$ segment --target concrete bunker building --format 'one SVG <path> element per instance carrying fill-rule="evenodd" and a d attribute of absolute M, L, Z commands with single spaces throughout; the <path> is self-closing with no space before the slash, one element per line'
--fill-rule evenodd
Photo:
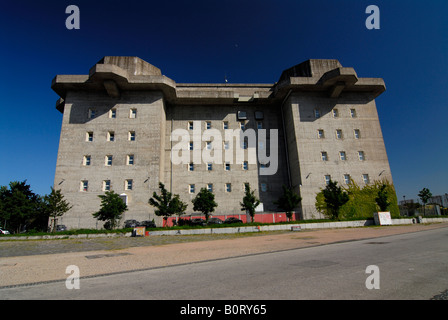
<path fill-rule="evenodd" d="M 128 207 L 123 219 L 153 220 L 160 226 L 162 218 L 154 215 L 154 209 L 147 201 L 158 188 L 159 181 L 188 204 L 187 214 L 193 213 L 191 201 L 203 186 L 212 190 L 218 205 L 214 216 L 242 213 L 239 204 L 243 196 L 245 183 L 249 183 L 263 204 L 260 210 L 273 213 L 278 209 L 273 203 L 282 194 L 282 184 L 291 186 L 303 197 L 296 218 L 307 219 L 320 216 L 315 207 L 315 195 L 331 179 L 343 185 L 353 181 L 361 186 L 384 178 L 393 183 L 375 102 L 375 98 L 385 91 L 384 81 L 379 78 L 359 78 L 353 68 L 344 67 L 336 60 L 308 60 L 284 71 L 277 82 L 272 84 L 194 83 L 178 83 L 162 74 L 161 70 L 137 57 L 106 56 L 93 66 L 87 75 L 57 75 L 52 82 L 52 89 L 61 97 L 55 106 L 63 115 L 54 184 L 55 189 L 60 189 L 73 208 L 63 216 L 62 223 L 71 228 L 101 227 L 91 214 L 99 209 L 100 200 L 97 196 L 111 189 L 122 196 Z M 185 132 L 190 140 L 182 145 L 184 149 L 176 150 L 180 140 L 174 140 L 173 132 Z M 222 154 L 222 161 L 206 161 L 204 152 Z M 188 160 L 178 164 L 171 159 L 187 150 Z M 271 161 L 263 165 L 259 154 L 265 154 Z M 233 154 L 229 159 L 223 156 L 229 149 Z M 233 132 L 231 139 L 226 141 L 226 132 Z M 268 175 L 262 172 L 270 168 L 274 169 Z M 243 158 L 235 156 L 238 150 L 242 152 Z M 256 141 L 251 140 L 254 132 Z"/>

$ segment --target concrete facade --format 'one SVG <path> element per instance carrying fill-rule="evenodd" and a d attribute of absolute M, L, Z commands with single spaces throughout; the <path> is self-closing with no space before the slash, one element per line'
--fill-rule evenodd
<path fill-rule="evenodd" d="M 278 209 L 273 203 L 281 194 L 283 184 L 292 186 L 303 198 L 301 205 L 297 210 L 303 219 L 319 217 L 314 207 L 316 193 L 324 187 L 328 178 L 345 185 L 347 179 L 361 185 L 382 179 L 392 180 L 374 99 L 386 89 L 383 80 L 374 78 L 358 78 L 353 68 L 343 68 L 337 60 L 308 60 L 283 72 L 278 82 L 271 84 L 179 84 L 163 75 L 159 69 L 136 57 L 105 57 L 91 68 L 88 75 L 58 75 L 53 79 L 52 88 L 61 97 L 56 106 L 63 116 L 54 187 L 61 190 L 73 207 L 61 220 L 68 228 L 102 227 L 91 215 L 98 210 L 100 203 L 98 196 L 109 189 L 121 194 L 129 206 L 123 219 L 154 220 L 161 226 L 161 218 L 155 216 L 148 200 L 157 189 L 159 181 L 188 204 L 187 214 L 193 214 L 191 201 L 203 186 L 211 188 L 218 204 L 215 215 L 228 215 L 241 213 L 240 207 L 245 183 L 249 183 L 263 204 L 260 211 L 274 212 Z M 183 157 L 182 164 L 172 159 Z"/>

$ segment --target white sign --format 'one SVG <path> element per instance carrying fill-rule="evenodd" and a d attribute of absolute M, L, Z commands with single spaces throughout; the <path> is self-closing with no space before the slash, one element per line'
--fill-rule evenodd
<path fill-rule="evenodd" d="M 390 214 L 390 212 L 375 212 L 374 215 L 375 224 L 378 225 L 390 225 L 392 224 L 392 220 Z"/>

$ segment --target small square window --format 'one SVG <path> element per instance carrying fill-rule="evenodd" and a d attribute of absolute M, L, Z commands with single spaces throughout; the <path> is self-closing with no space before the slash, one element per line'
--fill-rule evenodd
<path fill-rule="evenodd" d="M 246 171 L 248 170 L 248 162 L 246 161 L 244 161 L 242 165 L 243 170 Z"/>
<path fill-rule="evenodd" d="M 193 149 L 193 142 L 189 142 L 189 150 L 192 151 Z"/>
<path fill-rule="evenodd" d="M 211 129 L 211 121 L 206 121 L 206 129 L 208 129 L 206 130 Z"/>
<path fill-rule="evenodd" d="M 346 152 L 344 151 L 340 151 L 339 156 L 340 154 L 340 159 L 341 161 L 345 161 L 346 159 Z"/>
<path fill-rule="evenodd" d="M 224 144 L 224 148 L 225 150 L 229 150 L 230 148 L 229 142 L 227 141 L 225 141 Z"/>
<path fill-rule="evenodd" d="M 358 129 L 354 129 L 354 135 L 355 139 L 359 139 L 360 137 L 360 130 Z"/>
<path fill-rule="evenodd" d="M 88 190 L 88 182 L 87 180 L 83 180 L 82 182 L 81 180 L 81 191 L 83 192 L 87 192 Z"/>
<path fill-rule="evenodd" d="M 111 189 L 111 184 L 110 180 L 104 180 L 103 183 L 103 191 L 110 191 Z"/>
<path fill-rule="evenodd" d="M 363 181 L 365 184 L 369 184 L 370 181 L 369 176 L 368 174 L 363 174 Z"/>
<path fill-rule="evenodd" d="M 209 192 L 213 192 L 213 184 L 209 183 L 208 185 L 207 183 L 207 189 Z"/>
<path fill-rule="evenodd" d="M 85 166 L 90 166 L 91 162 L 91 157 L 90 155 L 86 155 L 85 157 L 84 155 L 83 164 Z"/>
<path fill-rule="evenodd" d="M 263 122 L 261 121 L 257 121 L 257 129 L 263 129 Z"/>
<path fill-rule="evenodd" d="M 137 117 L 137 109 L 135 108 L 131 108 L 130 111 L 130 118 L 134 119 L 135 118 Z"/>
<path fill-rule="evenodd" d="M 190 193 L 195 193 L 195 184 L 190 184 L 189 187 L 189 193 L 192 194 Z"/>
<path fill-rule="evenodd" d="M 333 116 L 334 118 L 338 118 L 339 116 L 339 114 L 338 109 L 334 109 L 332 110 Z"/>
<path fill-rule="evenodd" d="M 223 128 L 224 130 L 229 129 L 229 125 L 228 121 L 223 121 Z"/>
<path fill-rule="evenodd" d="M 331 180 L 331 175 L 325 175 L 325 181 L 326 185 L 329 185 Z"/>
<path fill-rule="evenodd" d="M 135 141 L 135 139 L 136 135 L 134 131 L 130 131 L 129 134 L 129 141 Z"/>
<path fill-rule="evenodd" d="M 194 171 L 194 164 L 193 163 L 189 163 L 188 166 L 188 171 Z"/>
<path fill-rule="evenodd" d="M 344 174 L 344 180 L 345 184 L 350 184 L 351 182 L 351 178 L 349 174 Z"/>
<path fill-rule="evenodd" d="M 93 141 L 93 132 L 87 132 L 86 135 L 86 141 L 90 142 Z"/>
<path fill-rule="evenodd" d="M 113 131 L 109 131 L 107 135 L 107 141 L 109 141 L 113 142 L 115 137 L 115 135 Z"/>
<path fill-rule="evenodd" d="M 231 183 L 226 183 L 225 188 L 226 192 L 231 192 L 232 187 L 231 189 Z"/>
<path fill-rule="evenodd" d="M 112 155 L 107 155 L 105 159 L 105 165 L 107 166 L 111 166 L 112 164 L 112 159 L 113 159 Z"/>
<path fill-rule="evenodd" d="M 365 155 L 363 151 L 358 151 L 358 156 L 360 161 L 364 161 L 365 159 Z"/>
<path fill-rule="evenodd" d="M 351 118 L 356 118 L 357 116 L 356 110 L 354 109 L 350 109 L 350 114 Z"/>
<path fill-rule="evenodd" d="M 96 110 L 94 109 L 89 109 L 88 115 L 89 119 L 94 119 L 96 115 Z"/>
<path fill-rule="evenodd" d="M 126 180 L 125 181 L 125 190 L 132 190 L 133 188 L 133 181 L 132 179 L 128 179 Z"/>
<path fill-rule="evenodd" d="M 212 142 L 208 141 L 207 143 L 206 141 L 206 149 L 208 150 L 212 150 Z"/>
<path fill-rule="evenodd" d="M 319 139 L 323 139 L 325 137 L 324 132 L 324 130 L 323 129 L 319 129 L 318 132 L 318 137 Z"/>
<path fill-rule="evenodd" d="M 316 109 L 314 109 L 314 117 L 317 119 L 321 117 L 320 112 L 320 110 Z"/>
<path fill-rule="evenodd" d="M 328 159 L 327 152 L 321 152 L 321 157 L 322 161 L 328 161 Z"/>
<path fill-rule="evenodd" d="M 111 118 L 115 119 L 116 117 L 116 112 L 117 112 L 115 108 L 112 108 L 109 112 L 109 118 Z"/>
<path fill-rule="evenodd" d="M 193 130 L 194 127 L 193 122 L 194 121 L 189 121 L 188 124 L 188 128 L 189 130 Z"/>
<path fill-rule="evenodd" d="M 226 162 L 225 165 L 225 171 L 230 171 L 230 163 Z"/>
<path fill-rule="evenodd" d="M 207 171 L 212 171 L 213 166 L 212 163 L 207 163 Z"/>
<path fill-rule="evenodd" d="M 240 128 L 241 130 L 245 130 L 245 121 L 240 121 Z"/>
<path fill-rule="evenodd" d="M 341 129 L 337 129 L 336 132 L 336 137 L 337 139 L 341 139 L 343 138 L 342 131 Z"/>
<path fill-rule="evenodd" d="M 134 155 L 127 155 L 127 165 L 134 165 L 134 159 L 135 159 Z"/>

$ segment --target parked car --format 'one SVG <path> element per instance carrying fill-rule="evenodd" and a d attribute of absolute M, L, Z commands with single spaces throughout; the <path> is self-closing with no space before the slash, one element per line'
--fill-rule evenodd
<path fill-rule="evenodd" d="M 234 217 L 230 217 L 228 218 L 223 222 L 226 224 L 238 223 L 242 223 L 242 220 L 240 220 Z"/>
<path fill-rule="evenodd" d="M 144 226 L 148 228 L 156 228 L 156 224 L 151 220 L 145 220 L 147 221 L 143 221 L 138 225 L 143 226 Z"/>
<path fill-rule="evenodd" d="M 0 234 L 7 235 L 11 233 L 7 230 L 0 228 Z"/>
<path fill-rule="evenodd" d="M 126 220 L 124 223 L 124 227 L 127 228 L 133 228 L 139 226 L 140 224 L 139 222 L 133 219 L 129 219 L 131 220 Z"/>
<path fill-rule="evenodd" d="M 215 224 L 221 224 L 224 222 L 221 219 L 217 218 L 210 218 L 207 223 L 208 225 Z"/>
<path fill-rule="evenodd" d="M 205 220 L 204 220 L 200 218 L 198 218 L 190 220 L 190 225 L 193 226 L 205 226 L 206 224 Z"/>
<path fill-rule="evenodd" d="M 57 233 L 59 231 L 66 231 L 67 229 L 68 228 L 64 225 L 56 225 L 56 229 Z"/>

